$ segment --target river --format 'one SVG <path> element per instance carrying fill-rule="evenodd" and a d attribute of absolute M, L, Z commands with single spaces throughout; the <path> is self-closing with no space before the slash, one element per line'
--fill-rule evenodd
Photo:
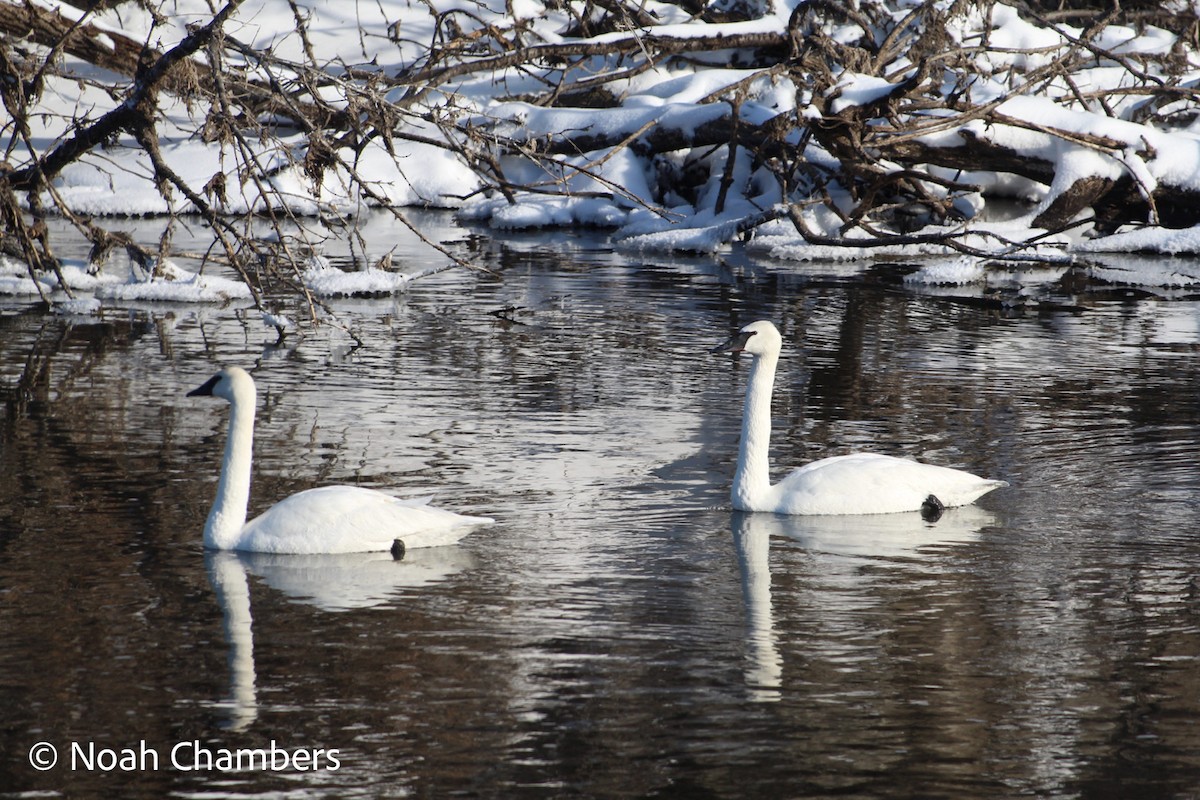
<path fill-rule="evenodd" d="M 453 269 L 418 279 L 402 296 L 330 301 L 363 344 L 330 325 L 279 341 L 244 304 L 113 306 L 94 316 L 48 315 L 15 298 L 0 299 L 0 709 L 0 797 L 119 795 L 123 797 L 1200 798 L 1200 317 L 1195 299 L 1060 282 L 1031 303 L 1000 301 L 984 290 L 915 287 L 888 264 L 864 270 L 762 262 L 739 248 L 723 258 L 646 255 L 615 250 L 600 233 L 491 236 L 435 214 L 417 216 L 427 231 L 489 265 L 494 275 Z M 336 557 L 271 557 L 205 552 L 200 537 L 215 485 L 228 412 L 222 402 L 184 394 L 230 363 L 252 370 L 260 390 L 252 512 L 293 491 L 328 483 L 358 483 L 498 520 L 450 548 Z M 829 520 L 734 514 L 728 504 L 748 364 L 708 353 L 742 323 L 771 318 L 786 341 L 775 392 L 772 457 L 777 473 L 818 457 L 866 449 L 967 469 L 1012 484 L 930 523 L 915 514 Z M 368 231 L 368 247 L 406 261 L 421 249 L 403 228 L 379 220 Z"/>

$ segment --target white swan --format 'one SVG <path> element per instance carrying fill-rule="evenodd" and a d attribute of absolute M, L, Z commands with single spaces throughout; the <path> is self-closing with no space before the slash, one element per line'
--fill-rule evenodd
<path fill-rule="evenodd" d="M 1007 485 L 1005 481 L 986 479 L 964 471 L 878 454 L 859 453 L 821 459 L 793 471 L 777 484 L 770 484 L 768 451 L 771 428 L 771 395 L 782 339 L 776 327 L 769 321 L 757 321 L 742 328 L 732 339 L 712 352 L 745 353 L 753 356 L 745 401 L 738 460 L 731 493 L 733 507 L 738 510 L 800 515 L 836 515 L 889 513 L 917 511 L 939 513 L 943 508 L 970 504 L 991 490 Z"/>
<path fill-rule="evenodd" d="M 246 520 L 250 488 L 256 394 L 254 382 L 246 371 L 235 367 L 223 370 L 186 396 L 217 396 L 231 403 L 229 430 L 216 497 L 204 529 L 204 544 L 211 549 L 296 554 L 343 553 L 392 550 L 398 557 L 405 549 L 453 544 L 466 535 L 473 526 L 492 522 L 491 518 L 464 516 L 427 505 L 428 499 L 402 500 L 372 489 L 341 485 L 309 489 L 283 499 L 247 524 Z"/>

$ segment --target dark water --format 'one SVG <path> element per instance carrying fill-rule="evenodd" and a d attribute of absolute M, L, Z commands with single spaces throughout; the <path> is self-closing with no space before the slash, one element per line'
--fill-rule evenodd
<path fill-rule="evenodd" d="M 334 302 L 366 346 L 329 327 L 276 347 L 273 333 L 239 307 L 144 306 L 80 318 L 40 315 L 9 299 L 0 304 L 0 794 L 7 797 L 479 797 L 1200 798 L 1200 395 L 1200 311 L 1194 301 L 1095 292 L 1015 313 L 996 303 L 914 292 L 876 268 L 866 278 L 817 279 L 820 269 L 610 252 L 592 238 L 486 240 L 431 218 L 435 234 L 487 257 L 498 278 L 452 270 L 418 281 L 404 298 Z M 353 481 L 499 519 L 453 548 L 412 552 L 402 563 L 375 555 L 309 558 L 205 554 L 199 538 L 213 490 L 226 416 L 220 403 L 183 395 L 224 363 L 252 367 L 261 392 L 252 511 L 311 484 Z M 746 368 L 706 352 L 735 326 L 762 316 L 779 322 L 787 343 L 775 399 L 774 463 L 781 467 L 858 448 L 918 457 L 1008 480 L 1013 486 L 929 525 L 908 515 L 828 521 L 730 513 L 727 504 Z M 288 753 L 288 768 L 229 770 L 221 758 L 242 748 Z M 55 745 L 59 763 L 42 773 L 29 764 L 36 743 Z M 411 240 L 381 224 L 369 242 L 381 252 Z"/>

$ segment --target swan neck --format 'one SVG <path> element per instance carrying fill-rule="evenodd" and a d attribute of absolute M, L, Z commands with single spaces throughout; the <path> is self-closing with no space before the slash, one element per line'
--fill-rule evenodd
<path fill-rule="evenodd" d="M 748 511 L 759 510 L 754 505 L 770 488 L 769 463 L 769 444 L 771 433 L 771 400 L 778 357 L 778 353 L 762 353 L 753 359 L 745 399 L 738 463 L 733 482 L 732 499 L 735 508 Z"/>
<path fill-rule="evenodd" d="M 232 399 L 228 434 L 216 496 L 205 527 L 205 545 L 217 549 L 233 549 L 246 522 L 251 476 L 255 406 L 254 390 L 237 392 Z"/>

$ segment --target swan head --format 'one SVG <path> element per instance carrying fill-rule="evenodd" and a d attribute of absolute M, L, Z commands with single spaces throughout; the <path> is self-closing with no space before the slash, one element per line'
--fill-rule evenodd
<path fill-rule="evenodd" d="M 749 324 L 743 327 L 732 337 L 726 342 L 711 352 L 718 353 L 729 353 L 736 354 L 744 352 L 753 355 L 762 355 L 768 353 L 778 353 L 782 347 L 782 337 L 774 324 L 765 320 L 760 320 Z"/>
<path fill-rule="evenodd" d="M 248 390 L 251 394 L 255 391 L 253 380 L 245 370 L 237 367 L 229 367 L 218 372 L 202 385 L 188 392 L 186 396 L 215 396 L 232 403 L 236 396 L 244 396 Z"/>

